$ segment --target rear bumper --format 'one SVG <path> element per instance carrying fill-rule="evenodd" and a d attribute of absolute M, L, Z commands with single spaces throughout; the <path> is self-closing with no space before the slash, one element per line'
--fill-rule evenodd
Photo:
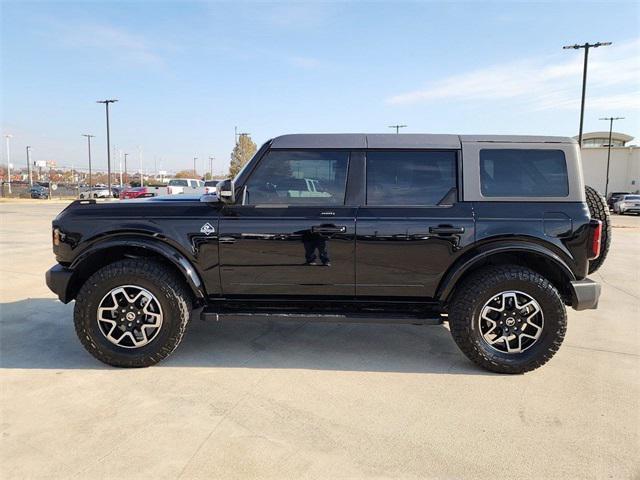
<path fill-rule="evenodd" d="M 69 303 L 71 299 L 68 295 L 68 287 L 72 277 L 73 271 L 58 264 L 54 266 L 46 272 L 45 276 L 47 285 L 50 290 L 56 294 L 62 303 Z"/>
<path fill-rule="evenodd" d="M 579 281 L 571 281 L 572 293 L 572 308 L 576 310 L 596 309 L 597 308 L 601 290 L 600 284 L 590 279 L 586 278 Z"/>

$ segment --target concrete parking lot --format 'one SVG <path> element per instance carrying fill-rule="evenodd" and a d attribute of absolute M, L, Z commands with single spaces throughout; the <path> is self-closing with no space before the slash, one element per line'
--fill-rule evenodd
<path fill-rule="evenodd" d="M 445 326 L 348 325 L 281 322 L 193 322 L 180 348 L 166 361 L 153 368 L 130 370 L 110 368 L 93 359 L 76 339 L 72 322 L 73 305 L 60 304 L 44 284 L 44 273 L 52 264 L 50 221 L 65 204 L 44 201 L 0 203 L 1 230 L 0 341 L 1 420 L 0 475 L 4 478 L 390 478 L 636 478 L 640 477 L 640 217 L 614 217 L 613 249 L 602 270 L 593 276 L 604 284 L 600 310 L 569 313 L 569 330 L 563 346 L 553 360 L 540 370 L 521 376 L 493 375 L 474 366 L 457 350 Z"/>

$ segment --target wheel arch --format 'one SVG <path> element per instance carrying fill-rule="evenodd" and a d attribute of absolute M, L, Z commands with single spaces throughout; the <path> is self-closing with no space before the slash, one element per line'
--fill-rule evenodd
<path fill-rule="evenodd" d="M 537 244 L 529 244 L 507 245 L 502 244 L 490 246 L 475 252 L 456 262 L 446 273 L 437 290 L 437 298 L 447 304 L 457 287 L 466 277 L 483 266 L 511 264 L 527 267 L 548 279 L 558 290 L 567 304 L 571 304 L 573 297 L 571 282 L 576 280 L 574 273 L 562 258 L 549 249 Z"/>
<path fill-rule="evenodd" d="M 179 277 L 184 279 L 196 300 L 204 299 L 206 295 L 204 284 L 197 271 L 190 261 L 174 247 L 157 240 L 126 236 L 122 236 L 101 241 L 80 254 L 71 264 L 70 268 L 73 272 L 67 290 L 67 296 L 69 300 L 74 299 L 85 281 L 94 273 L 103 267 L 118 260 L 126 258 L 152 258 L 164 264 L 175 272 Z"/>

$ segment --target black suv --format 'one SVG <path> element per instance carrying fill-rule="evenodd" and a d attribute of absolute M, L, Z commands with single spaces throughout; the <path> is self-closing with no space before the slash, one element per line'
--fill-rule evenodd
<path fill-rule="evenodd" d="M 573 139 L 556 137 L 428 135 L 332 134 L 326 135 L 285 135 L 266 142 L 235 179 L 219 182 L 216 194 L 192 197 L 182 195 L 106 203 L 87 200 L 75 201 L 53 220 L 53 247 L 58 263 L 47 274 L 47 284 L 64 303 L 75 299 L 74 325 L 81 341 L 90 353 L 107 364 L 126 367 L 150 366 L 164 359 L 178 346 L 190 318 L 218 319 L 219 315 L 324 318 L 340 321 L 447 322 L 456 344 L 472 361 L 495 372 L 522 373 L 545 364 L 558 349 L 566 332 L 566 305 L 578 310 L 596 308 L 601 286 L 585 277 L 603 262 L 610 240 L 607 204 L 599 194 L 582 183 L 579 148 Z"/>

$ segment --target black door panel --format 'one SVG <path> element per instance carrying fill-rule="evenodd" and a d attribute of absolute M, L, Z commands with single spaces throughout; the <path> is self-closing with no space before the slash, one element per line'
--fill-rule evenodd
<path fill-rule="evenodd" d="M 355 226 L 355 207 L 307 207 L 299 206 L 279 207 L 243 206 L 226 206 L 223 210 L 219 223 L 221 278 L 224 295 L 355 295 L 355 253 L 354 248 Z"/>
<path fill-rule="evenodd" d="M 474 238 L 474 224 L 471 204 L 458 203 L 451 207 L 363 207 L 359 209 L 357 218 L 356 263 L 357 296 L 405 296 L 430 297 L 434 295 L 441 278 L 458 256 L 463 247 L 472 243 Z"/>

